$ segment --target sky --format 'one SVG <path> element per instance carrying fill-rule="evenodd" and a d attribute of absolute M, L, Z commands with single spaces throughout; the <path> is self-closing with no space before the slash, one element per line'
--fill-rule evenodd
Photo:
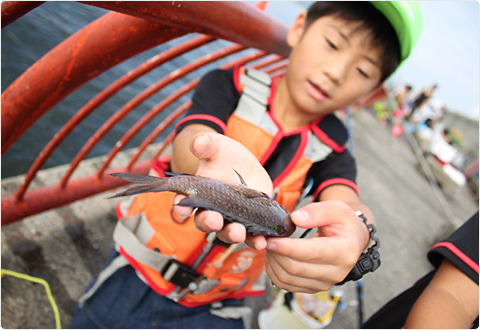
<path fill-rule="evenodd" d="M 450 111 L 458 112 L 470 118 L 479 119 L 480 67 L 479 44 L 480 46 L 479 1 L 421 1 L 424 18 L 424 30 L 420 39 L 411 56 L 392 78 L 393 82 L 403 83 L 409 83 L 413 85 L 414 90 L 437 83 L 439 87 L 435 92 L 434 97 L 443 102 Z"/>
<path fill-rule="evenodd" d="M 480 68 L 479 69 L 480 56 L 479 47 L 480 43 L 479 2 L 475 1 L 420 1 L 424 18 L 424 28 L 421 38 L 409 58 L 386 83 L 391 84 L 403 84 L 407 83 L 413 86 L 414 93 L 423 88 L 428 87 L 436 83 L 438 86 L 433 97 L 444 104 L 449 111 L 456 112 L 473 119 L 479 120 Z M 291 1 L 270 1 L 266 12 L 289 26 L 308 2 L 303 3 Z"/>

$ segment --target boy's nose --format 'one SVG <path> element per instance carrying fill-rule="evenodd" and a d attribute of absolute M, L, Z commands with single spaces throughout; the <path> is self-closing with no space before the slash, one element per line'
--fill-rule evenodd
<path fill-rule="evenodd" d="M 339 58 L 337 58 L 329 62 L 324 68 L 324 73 L 333 83 L 337 85 L 341 84 L 344 80 L 348 69 L 347 61 L 343 59 Z"/>

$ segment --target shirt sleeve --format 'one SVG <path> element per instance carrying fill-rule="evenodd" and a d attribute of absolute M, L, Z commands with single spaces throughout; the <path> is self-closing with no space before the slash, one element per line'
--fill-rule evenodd
<path fill-rule="evenodd" d="M 478 263 L 479 257 L 479 215 L 478 210 L 474 215 L 450 236 L 445 240 L 434 245 L 434 247 L 429 252 L 427 256 L 430 262 L 437 268 L 439 267 L 444 257 L 447 259 L 479 285 L 479 267 Z"/>
<path fill-rule="evenodd" d="M 236 107 L 240 95 L 235 86 L 233 80 L 233 69 L 227 70 L 216 69 L 203 76 L 196 88 L 192 100 L 192 105 L 187 112 L 185 117 L 176 125 L 176 135 L 185 127 L 190 124 L 197 123 L 203 124 L 212 128 L 221 134 L 225 133 L 228 119 Z"/>
<path fill-rule="evenodd" d="M 345 150 L 339 153 L 333 152 L 324 160 L 314 163 L 307 174 L 307 181 L 309 178 L 313 179 L 313 185 L 312 189 L 314 201 L 318 201 L 319 196 L 322 190 L 329 186 L 338 184 L 345 185 L 351 188 L 359 195 L 359 190 L 356 184 L 356 167 L 355 160 L 348 150 Z"/>

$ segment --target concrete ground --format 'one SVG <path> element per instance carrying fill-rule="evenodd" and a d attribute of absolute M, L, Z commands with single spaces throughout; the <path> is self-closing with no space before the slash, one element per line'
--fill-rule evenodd
<path fill-rule="evenodd" d="M 358 164 L 358 181 L 362 201 L 370 207 L 375 215 L 381 244 L 380 249 L 382 264 L 378 270 L 364 278 L 364 312 L 366 319 L 393 297 L 411 285 L 431 268 L 426 258 L 426 253 L 433 244 L 463 223 L 478 209 L 478 202 L 473 199 L 468 188 L 464 187 L 446 202 L 454 217 L 445 216 L 447 208 L 439 204 L 436 194 L 418 167 L 418 161 L 404 137 L 394 139 L 385 126 L 380 125 L 369 111 L 360 111 L 352 114 L 353 150 Z M 117 201 L 105 198 L 113 193 L 108 192 L 2 227 L 1 267 L 45 279 L 49 283 L 54 297 L 58 305 L 63 328 L 69 328 L 75 303 L 85 287 L 103 264 L 112 245 L 112 234 L 116 219 L 114 208 Z M 51 328 L 55 327 L 54 316 L 43 286 L 5 275 L 1 281 L 1 327 L 6 328 Z M 335 312 L 332 323 L 326 328 L 358 328 L 355 286 L 353 282 L 340 287 L 343 292 L 343 307 Z M 254 307 L 254 314 L 247 326 L 258 328 L 256 313 L 270 303 L 274 295 L 269 291 L 265 296 L 249 300 L 248 304 Z M 66 167 L 59 167 L 41 172 L 35 180 L 35 185 L 58 181 Z M 16 191 L 22 178 L 2 179 L 2 194 L 8 195 Z M 82 172 L 98 168 L 99 159 L 92 159 Z"/>

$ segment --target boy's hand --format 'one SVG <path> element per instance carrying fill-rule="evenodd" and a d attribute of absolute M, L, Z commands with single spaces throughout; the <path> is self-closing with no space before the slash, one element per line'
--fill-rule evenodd
<path fill-rule="evenodd" d="M 340 201 L 324 201 L 326 202 L 313 203 L 293 212 L 292 219 L 297 226 L 304 228 L 311 228 L 318 227 L 318 232 L 314 237 L 306 239 L 290 238 L 267 238 L 266 270 L 269 277 L 277 287 L 292 292 L 314 293 L 327 290 L 344 279 L 356 263 L 365 246 L 366 236 L 369 232 L 363 222 L 348 205 Z"/>
<path fill-rule="evenodd" d="M 340 201 L 327 201 L 308 205 L 292 213 L 292 219 L 297 226 L 304 228 L 318 228 L 318 232 L 314 237 L 306 239 L 290 238 L 266 238 L 261 235 L 254 236 L 247 234 L 244 226 L 237 223 L 225 223 L 220 213 L 206 210 L 196 212 L 195 221 L 198 228 L 205 232 L 217 231 L 217 237 L 228 243 L 240 243 L 245 241 L 249 246 L 258 249 L 267 248 L 266 259 L 266 270 L 273 283 L 278 287 L 293 292 L 313 293 L 326 290 L 344 279 L 356 263 L 368 240 L 368 231 L 362 220 L 356 215 L 351 207 Z M 233 169 L 240 173 L 249 187 L 262 191 L 271 196 L 273 189 L 269 176 L 253 154 L 241 144 L 225 136 L 215 133 L 198 133 L 191 139 L 190 150 L 200 160 L 196 174 L 227 181 L 239 182 L 239 178 Z M 191 214 L 193 208 L 176 206 L 175 210 L 179 215 L 186 216 Z M 174 203 L 181 201 L 182 196 L 177 194 Z"/>
<path fill-rule="evenodd" d="M 240 179 L 235 172 L 236 171 L 242 176 L 248 187 L 262 191 L 271 196 L 273 191 L 273 185 L 267 173 L 255 157 L 248 149 L 238 142 L 223 135 L 216 133 L 198 133 L 191 139 L 190 148 L 191 152 L 200 160 L 196 174 L 221 180 L 240 183 Z M 247 239 L 246 227 L 237 223 L 225 223 L 220 213 L 206 210 L 202 210 L 195 213 L 195 223 L 200 230 L 207 232 L 217 231 L 217 236 L 224 241 L 228 243 L 240 243 L 246 240 L 249 245 L 259 248 L 265 248 L 266 244 L 265 238 L 260 235 L 253 237 L 249 234 Z M 175 206 L 175 212 L 182 216 L 190 215 L 193 210 L 192 208 Z M 173 203 L 175 204 L 184 197 L 178 194 Z"/>

